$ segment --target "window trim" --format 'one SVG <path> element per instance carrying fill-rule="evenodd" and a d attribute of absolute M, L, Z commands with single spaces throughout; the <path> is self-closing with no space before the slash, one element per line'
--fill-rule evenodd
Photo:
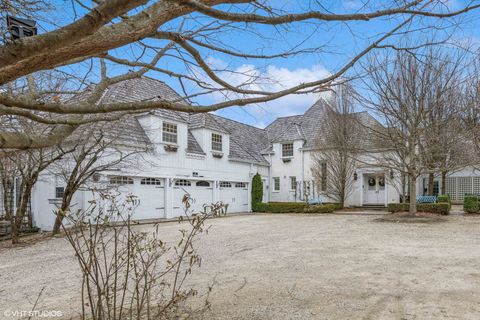
<path fill-rule="evenodd" d="M 219 183 L 219 187 L 222 188 L 232 188 L 232 184 L 230 182 L 226 181 L 220 181 Z"/>
<path fill-rule="evenodd" d="M 161 179 L 149 177 L 144 177 L 146 178 L 142 178 L 140 182 L 141 185 L 152 185 L 161 186 L 162 184 L 162 183 Z"/>
<path fill-rule="evenodd" d="M 223 152 L 223 138 L 221 134 L 216 133 L 212 133 L 211 136 L 211 147 L 212 151 L 217 152 Z M 215 146 L 219 146 L 218 150 Z"/>
<path fill-rule="evenodd" d="M 126 176 L 110 176 L 109 179 L 109 184 L 112 185 L 133 185 L 134 183 L 134 182 L 133 178 Z"/>
<path fill-rule="evenodd" d="M 171 144 L 175 144 L 175 146 L 178 142 L 178 125 L 175 123 L 164 121 L 162 123 L 162 142 L 164 143 Z M 176 141 L 168 141 L 167 142 L 166 137 L 174 137 L 174 139 L 171 139 Z M 171 128 L 168 127 L 170 126 Z"/>
<path fill-rule="evenodd" d="M 295 191 L 297 186 L 297 183 L 296 176 L 290 176 L 290 189 L 291 191 Z M 295 183 L 295 187 L 293 189 L 292 186 L 293 188 L 293 183 Z"/>
<path fill-rule="evenodd" d="M 195 184 L 195 186 L 199 187 L 203 187 L 207 188 L 211 187 L 211 186 L 210 182 L 203 180 L 199 180 L 201 181 L 197 181 Z"/>
<path fill-rule="evenodd" d="M 281 144 L 282 148 L 282 158 L 293 158 L 294 156 L 294 146 L 293 142 L 288 142 L 290 143 L 283 143 Z M 286 151 L 291 152 L 291 154 L 286 155 L 285 152 Z M 285 146 L 291 146 L 291 148 L 286 149 Z"/>
<path fill-rule="evenodd" d="M 281 190 L 280 177 L 272 177 L 273 183 L 273 191 L 275 192 L 279 192 Z M 277 187 L 277 183 L 276 183 L 278 180 L 278 190 Z"/>
<path fill-rule="evenodd" d="M 191 182 L 190 180 L 182 179 L 178 179 L 177 181 L 176 179 L 174 184 L 176 187 L 185 186 L 191 186 Z"/>
<path fill-rule="evenodd" d="M 55 198 L 58 199 L 62 199 L 64 197 L 65 187 L 61 186 L 56 186 L 55 189 Z M 61 188 L 61 196 L 59 196 L 59 191 Z"/>

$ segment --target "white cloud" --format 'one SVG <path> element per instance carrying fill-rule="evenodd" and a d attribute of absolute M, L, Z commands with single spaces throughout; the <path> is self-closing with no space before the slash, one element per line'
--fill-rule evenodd
<path fill-rule="evenodd" d="M 357 0 L 346 0 L 348 1 L 344 1 L 343 4 L 344 8 L 348 10 L 357 10 L 361 8 L 365 4 L 361 1 Z"/>
<path fill-rule="evenodd" d="M 330 74 L 326 69 L 319 65 L 314 65 L 309 68 L 301 68 L 291 69 L 279 66 L 271 65 L 261 70 L 252 65 L 244 64 L 228 72 L 218 72 L 221 79 L 233 85 L 244 85 L 244 89 L 268 91 L 273 92 L 279 91 L 302 83 L 316 81 L 324 78 Z M 276 100 L 265 103 L 247 106 L 241 108 L 232 108 L 217 112 L 218 114 L 235 118 L 240 121 L 246 121 L 260 127 L 267 125 L 276 118 L 280 116 L 289 116 L 303 113 L 309 107 L 319 98 L 318 94 L 302 94 L 300 95 L 289 95 Z M 234 99 L 242 97 L 238 94 L 229 92 L 227 96 L 219 93 L 214 93 L 209 97 L 215 102 L 222 102 L 228 99 Z M 223 70 L 227 65 L 224 61 L 209 57 L 208 62 L 211 67 L 218 70 Z M 208 80 L 212 85 L 212 81 Z"/>

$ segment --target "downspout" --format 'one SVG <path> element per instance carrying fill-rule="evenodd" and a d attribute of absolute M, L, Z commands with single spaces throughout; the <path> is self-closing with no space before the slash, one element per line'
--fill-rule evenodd
<path fill-rule="evenodd" d="M 271 176 L 272 160 L 272 156 L 270 152 L 269 155 L 269 163 L 270 163 L 268 171 L 268 185 L 267 183 L 268 191 L 268 201 L 266 202 L 270 202 L 271 198 Z"/>
<path fill-rule="evenodd" d="M 251 183 L 253 175 L 254 175 L 252 171 L 253 171 L 253 163 L 250 163 L 249 177 L 248 190 L 248 204 L 249 212 L 252 212 L 252 183 Z M 258 169 L 257 170 L 258 172 Z"/>
<path fill-rule="evenodd" d="M 305 164 L 304 163 L 304 152 L 303 148 L 299 150 L 301 151 L 301 153 L 302 157 L 301 155 L 302 161 L 302 170 L 301 174 L 302 182 L 303 182 L 305 178 L 304 171 Z"/>
<path fill-rule="evenodd" d="M 300 149 L 301 155 L 301 190 L 299 199 L 302 201 L 305 201 L 304 197 L 305 193 L 305 189 L 304 191 L 305 185 L 305 181 L 304 166 L 305 168 L 304 161 L 304 152 L 303 148 Z"/>

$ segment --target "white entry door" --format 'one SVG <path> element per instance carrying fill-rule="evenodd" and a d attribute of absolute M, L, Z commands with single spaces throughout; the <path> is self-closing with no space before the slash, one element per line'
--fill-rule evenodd
<path fill-rule="evenodd" d="M 385 204 L 385 176 L 382 172 L 382 174 L 366 174 L 364 177 L 364 195 L 363 204 Z"/>

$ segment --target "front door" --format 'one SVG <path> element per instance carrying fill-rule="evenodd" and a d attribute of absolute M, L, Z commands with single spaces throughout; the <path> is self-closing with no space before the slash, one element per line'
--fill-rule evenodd
<path fill-rule="evenodd" d="M 381 174 L 366 174 L 364 178 L 364 199 L 363 204 L 385 204 L 385 176 L 382 172 Z"/>

